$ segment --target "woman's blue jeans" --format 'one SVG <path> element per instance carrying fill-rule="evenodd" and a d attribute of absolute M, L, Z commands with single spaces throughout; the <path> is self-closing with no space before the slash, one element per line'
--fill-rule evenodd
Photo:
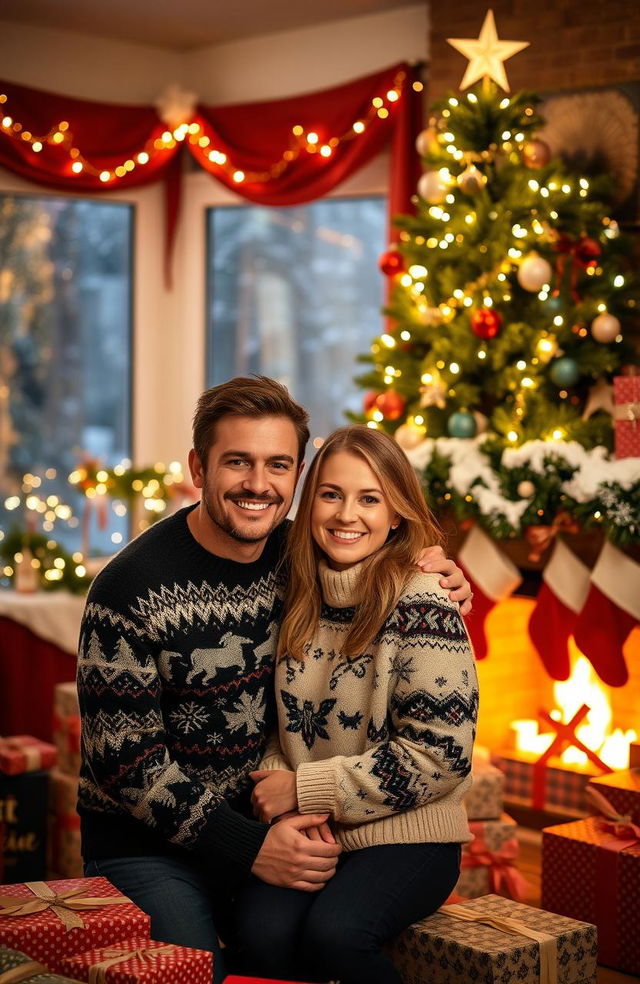
<path fill-rule="evenodd" d="M 401 984 L 401 977 L 382 948 L 384 944 L 412 923 L 434 912 L 447 899 L 459 876 L 460 850 L 459 844 L 395 844 L 378 846 L 342 854 L 339 860 L 337 872 L 320 892 L 310 893 L 277 887 L 252 879 L 238 896 L 237 914 L 242 972 L 251 975 L 303 981 L 323 981 L 339 979 L 342 984 Z"/>

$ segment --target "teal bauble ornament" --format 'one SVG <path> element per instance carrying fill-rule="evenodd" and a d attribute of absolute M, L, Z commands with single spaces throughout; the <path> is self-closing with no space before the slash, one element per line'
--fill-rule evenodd
<path fill-rule="evenodd" d="M 551 363 L 550 370 L 550 377 L 554 384 L 561 388 L 573 386 L 578 380 L 580 376 L 580 372 L 577 364 L 574 359 L 567 357 L 563 357 L 555 360 Z"/>
<path fill-rule="evenodd" d="M 455 438 L 471 438 L 475 436 L 477 429 L 476 421 L 473 415 L 467 411 L 455 411 L 448 419 L 447 424 L 447 428 L 449 435 Z"/>

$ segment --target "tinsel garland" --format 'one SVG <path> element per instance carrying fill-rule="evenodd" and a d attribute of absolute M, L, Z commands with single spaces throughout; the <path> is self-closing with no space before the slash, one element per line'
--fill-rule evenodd
<path fill-rule="evenodd" d="M 496 539 L 524 536 L 529 528 L 557 523 L 561 515 L 568 514 L 583 529 L 597 526 L 614 545 L 621 548 L 640 544 L 640 458 L 611 459 L 606 448 L 598 447 L 588 450 L 576 442 L 529 441 L 519 447 L 496 452 L 484 446 L 487 438 L 482 435 L 468 440 L 444 438 L 428 439 L 406 453 L 423 480 L 427 497 L 435 511 L 444 506 L 451 507 L 458 519 L 474 519 Z M 523 482 L 528 494 L 522 495 Z"/>

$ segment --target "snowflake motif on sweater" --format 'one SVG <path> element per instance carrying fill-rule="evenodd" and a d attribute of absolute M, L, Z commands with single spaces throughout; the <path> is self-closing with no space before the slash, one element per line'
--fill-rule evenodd
<path fill-rule="evenodd" d="M 470 784 L 471 759 L 478 705 L 477 681 L 471 646 L 459 611 L 433 575 L 418 573 L 410 576 L 400 599 L 365 653 L 348 660 L 341 653 L 341 643 L 354 610 L 352 597 L 357 597 L 358 567 L 337 573 L 321 566 L 320 577 L 324 599 L 319 625 L 307 649 L 303 673 L 289 674 L 286 656 L 276 665 L 276 692 L 279 697 L 279 745 L 271 746 L 262 767 L 295 769 L 298 804 L 302 813 L 332 813 L 340 843 L 347 849 L 401 841 L 465 841 L 471 839 L 462 800 Z"/>
<path fill-rule="evenodd" d="M 78 662 L 78 687 L 82 719 L 82 762 L 78 803 L 85 859 L 190 851 L 210 860 L 218 856 L 249 870 L 269 828 L 255 821 L 240 798 L 252 787 L 247 774 L 260 763 L 274 719 L 273 668 L 283 584 L 279 570 L 286 534 L 284 526 L 271 533 L 259 560 L 245 565 L 218 558 L 201 547 L 189 532 L 186 509 L 154 525 L 117 555 L 93 582 L 84 613 Z"/>

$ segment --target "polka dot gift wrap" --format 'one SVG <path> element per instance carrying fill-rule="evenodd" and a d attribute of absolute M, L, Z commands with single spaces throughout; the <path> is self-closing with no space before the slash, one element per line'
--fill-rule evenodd
<path fill-rule="evenodd" d="M 56 972 L 61 971 L 61 962 L 63 958 L 94 947 L 105 946 L 136 934 L 149 938 L 150 918 L 125 897 L 104 878 L 83 878 L 0 886 L 0 943 L 21 950 Z"/>

